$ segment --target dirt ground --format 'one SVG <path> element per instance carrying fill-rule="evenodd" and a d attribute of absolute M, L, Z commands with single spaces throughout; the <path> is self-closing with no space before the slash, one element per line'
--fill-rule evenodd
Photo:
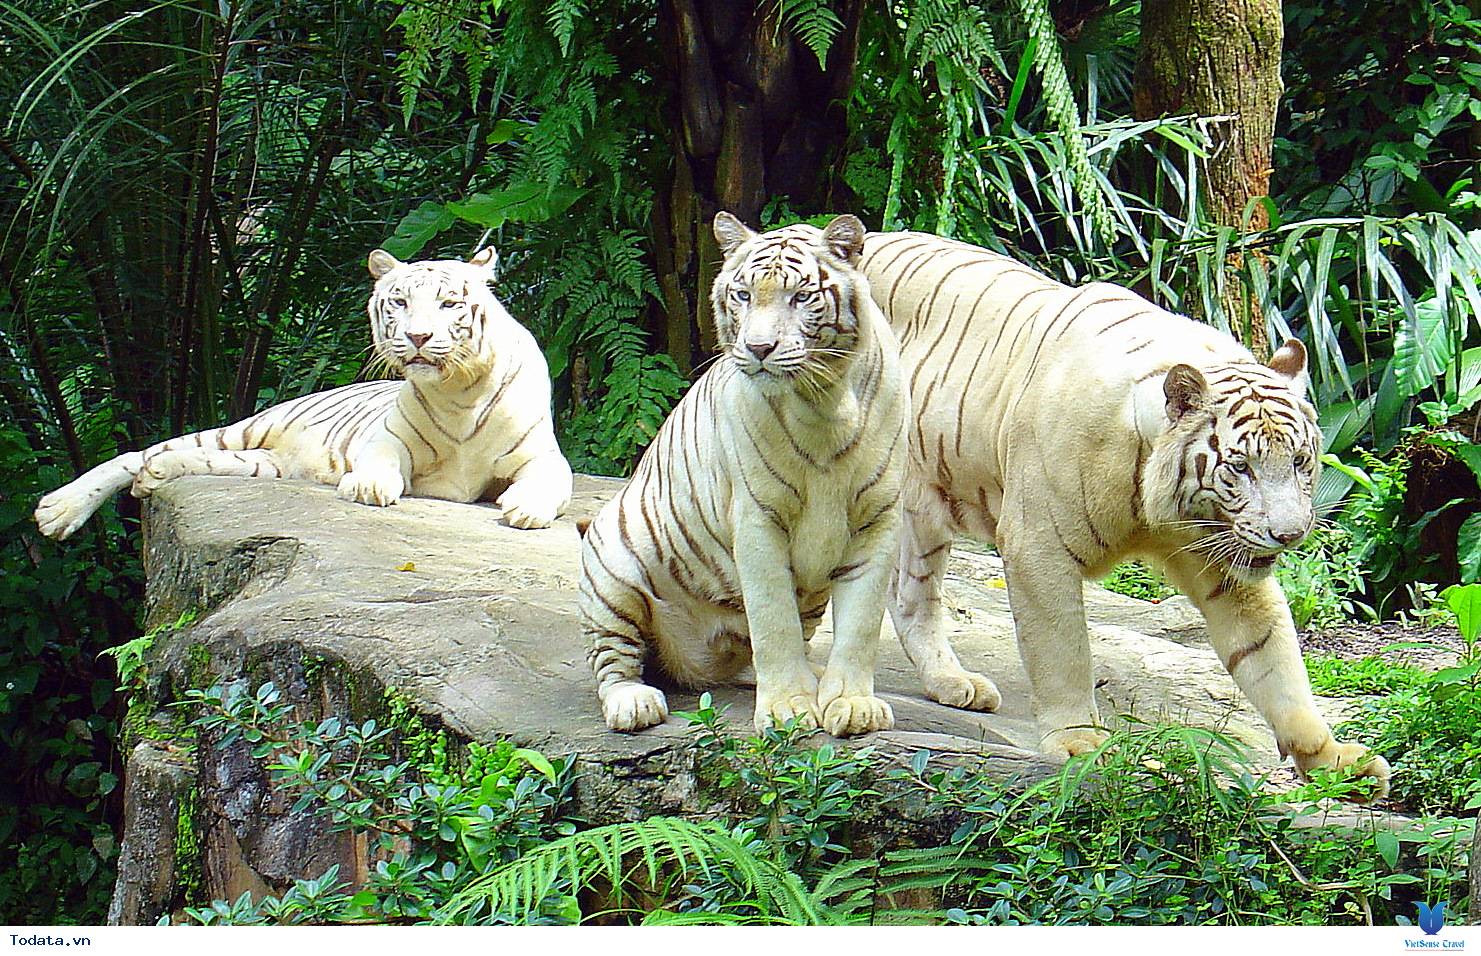
<path fill-rule="evenodd" d="M 1432 670 L 1455 664 L 1465 645 L 1458 631 L 1452 627 L 1425 628 L 1405 626 L 1392 622 L 1369 625 L 1347 625 L 1320 631 L 1304 631 L 1299 636 L 1304 654 L 1318 656 L 1336 656 L 1353 659 L 1375 656 Z M 1430 646 L 1396 648 L 1392 645 L 1410 643 Z"/>

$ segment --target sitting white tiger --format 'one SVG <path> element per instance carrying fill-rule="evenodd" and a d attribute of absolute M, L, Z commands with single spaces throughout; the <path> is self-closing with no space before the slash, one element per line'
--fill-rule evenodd
<path fill-rule="evenodd" d="M 1306 355 L 1299 342 L 1289 340 L 1264 367 L 1226 333 L 1159 309 L 1130 291 L 1101 282 L 1070 289 L 1014 260 L 966 244 L 917 233 L 870 234 L 861 265 L 901 341 L 913 406 L 904 522 L 891 611 L 912 660 L 958 677 L 927 689 L 942 703 L 991 711 L 1001 702 L 995 687 L 983 677 L 962 671 L 942 631 L 941 585 L 954 530 L 995 542 L 1004 560 L 1010 604 L 1047 752 L 1066 755 L 1090 751 L 1104 740 L 1095 706 L 1081 579 L 1101 576 L 1122 559 L 1136 556 L 1156 564 L 1205 614 L 1212 646 L 1299 770 L 1352 766 L 1386 790 L 1390 767 L 1362 746 L 1336 741 L 1314 704 L 1287 601 L 1270 571 L 1278 554 L 1310 531 L 1321 437 L 1306 391 Z"/>
<path fill-rule="evenodd" d="M 402 381 L 370 381 L 312 394 L 274 406 L 234 424 L 180 437 L 116 457 L 41 499 L 34 516 L 42 533 L 59 540 L 68 537 L 113 493 L 132 484 L 133 495 L 144 498 L 163 482 L 188 474 L 301 478 L 337 486 L 339 497 L 380 506 L 393 504 L 404 494 L 470 503 L 498 492 L 505 522 L 520 528 L 548 527 L 564 509 L 571 497 L 572 474 L 555 441 L 550 411 L 551 391 L 544 357 L 532 336 L 509 315 L 488 287 L 498 258 L 490 246 L 466 262 L 447 260 L 402 263 L 381 249 L 370 253 L 367 267 L 376 281 L 368 304 L 376 360 L 402 375 Z"/>
<path fill-rule="evenodd" d="M 874 694 L 874 664 L 896 539 L 908 403 L 898 369 L 898 345 L 855 267 L 865 230 L 854 216 L 838 216 L 823 230 L 800 224 L 758 235 L 723 211 L 713 224 L 725 261 L 712 286 L 712 304 L 723 355 L 678 404 L 639 463 L 632 479 L 589 525 L 583 541 L 580 607 L 606 723 L 612 730 L 635 731 L 664 721 L 668 709 L 663 692 L 641 681 L 646 660 L 685 686 L 713 685 L 754 662 L 757 687 L 754 721 L 758 730 L 794 717 L 838 736 L 887 729 L 894 723 L 890 706 Z M 806 659 L 805 646 L 832 597 L 836 639 L 820 682 Z"/>

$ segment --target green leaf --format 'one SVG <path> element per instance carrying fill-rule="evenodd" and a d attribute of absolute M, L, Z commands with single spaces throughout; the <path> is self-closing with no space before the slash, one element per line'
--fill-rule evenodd
<path fill-rule="evenodd" d="M 492 193 L 476 193 L 466 201 L 447 203 L 446 210 L 455 216 L 488 229 L 498 229 L 508 222 L 540 223 L 559 215 L 583 195 L 585 191 L 571 187 L 557 187 L 548 190 L 539 183 L 526 182 Z"/>
<path fill-rule="evenodd" d="M 1474 642 L 1478 633 L 1481 629 L 1481 584 L 1470 583 L 1462 585 L 1455 585 L 1447 588 L 1441 593 L 1441 597 L 1456 617 L 1459 630 L 1468 643 Z M 1472 519 L 1468 519 L 1466 524 L 1470 524 Z"/>
<path fill-rule="evenodd" d="M 1399 852 L 1399 840 L 1396 834 L 1388 830 L 1379 830 L 1374 833 L 1375 845 L 1380 855 L 1388 866 L 1392 869 L 1397 867 Z"/>
<path fill-rule="evenodd" d="M 516 748 L 511 756 L 521 759 L 553 783 L 557 779 L 557 774 L 553 765 L 545 756 L 536 751 L 523 748 Z"/>
<path fill-rule="evenodd" d="M 1446 314 L 1433 298 L 1417 303 L 1413 315 L 1399 322 L 1395 334 L 1392 364 L 1401 393 L 1407 397 L 1417 395 L 1433 387 L 1443 375 L 1453 356 L 1454 341 L 1450 333 Z"/>
<path fill-rule="evenodd" d="M 1457 557 L 1462 583 L 1471 584 L 1481 578 L 1481 513 L 1470 515 L 1459 528 L 1457 543 Z"/>
<path fill-rule="evenodd" d="M 430 241 L 455 223 L 457 219 L 444 205 L 430 201 L 425 201 L 398 223 L 392 235 L 381 244 L 384 250 L 403 260 L 409 259 L 419 253 Z"/>

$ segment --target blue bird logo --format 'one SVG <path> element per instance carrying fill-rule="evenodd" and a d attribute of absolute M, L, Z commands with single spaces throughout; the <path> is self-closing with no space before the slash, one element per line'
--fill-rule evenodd
<path fill-rule="evenodd" d="M 1418 915 L 1418 925 L 1426 935 L 1436 935 L 1444 925 L 1444 911 L 1447 904 L 1443 901 L 1432 906 L 1417 901 Z"/>

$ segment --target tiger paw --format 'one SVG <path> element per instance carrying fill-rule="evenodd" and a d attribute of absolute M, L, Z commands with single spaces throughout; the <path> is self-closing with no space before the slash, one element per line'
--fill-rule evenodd
<path fill-rule="evenodd" d="M 834 698 L 823 705 L 822 726 L 827 733 L 838 738 L 891 729 L 894 725 L 894 717 L 891 706 L 879 697 L 868 695 L 849 696 L 843 695 Z"/>
<path fill-rule="evenodd" d="M 931 699 L 948 706 L 976 711 L 995 712 L 1001 704 L 1001 695 L 992 681 L 983 675 L 960 668 L 939 670 L 923 674 L 922 679 L 927 696 Z"/>
<path fill-rule="evenodd" d="M 397 503 L 404 490 L 404 482 L 400 474 L 370 472 L 361 470 L 349 472 L 342 477 L 337 487 L 337 494 L 340 498 L 360 503 L 384 507 Z"/>
<path fill-rule="evenodd" d="M 130 492 L 133 497 L 142 499 L 150 496 L 154 490 L 169 481 L 186 475 L 190 470 L 186 453 L 175 450 L 166 450 L 153 455 L 144 460 L 140 469 L 133 479 Z"/>
<path fill-rule="evenodd" d="M 35 521 L 42 534 L 57 541 L 64 540 L 76 531 L 93 512 L 94 507 L 86 497 L 64 488 L 44 496 L 34 510 Z"/>
<path fill-rule="evenodd" d="M 815 691 L 808 689 L 791 690 L 776 694 L 763 696 L 758 687 L 758 696 L 753 720 L 756 731 L 762 734 L 768 726 L 780 727 L 795 718 L 797 726 L 806 729 L 815 729 L 823 722 L 818 707 Z"/>
<path fill-rule="evenodd" d="M 523 529 L 545 528 L 553 524 L 560 510 L 560 501 L 554 496 L 543 491 L 526 488 L 517 488 L 512 486 L 495 502 L 503 511 L 504 521 L 512 527 Z"/>
<path fill-rule="evenodd" d="M 1054 731 L 1044 737 L 1040 747 L 1041 751 L 1047 755 L 1064 759 L 1074 756 L 1093 752 L 1106 742 L 1109 735 L 1103 731 L 1090 727 L 1069 727 Z"/>
<path fill-rule="evenodd" d="M 630 683 L 610 687 L 602 697 L 603 715 L 610 730 L 622 732 L 634 732 L 659 724 L 667 719 L 668 710 L 665 696 L 659 689 L 644 684 Z"/>
<path fill-rule="evenodd" d="M 1373 781 L 1374 789 L 1372 794 L 1366 797 L 1353 796 L 1352 801 L 1359 803 L 1370 803 L 1381 799 L 1389 793 L 1391 769 L 1385 758 L 1360 744 L 1339 742 L 1332 738 L 1325 747 L 1310 756 L 1293 753 L 1297 770 L 1303 778 L 1308 777 L 1311 770 L 1320 767 L 1336 771 L 1347 770 L 1352 776 Z"/>

